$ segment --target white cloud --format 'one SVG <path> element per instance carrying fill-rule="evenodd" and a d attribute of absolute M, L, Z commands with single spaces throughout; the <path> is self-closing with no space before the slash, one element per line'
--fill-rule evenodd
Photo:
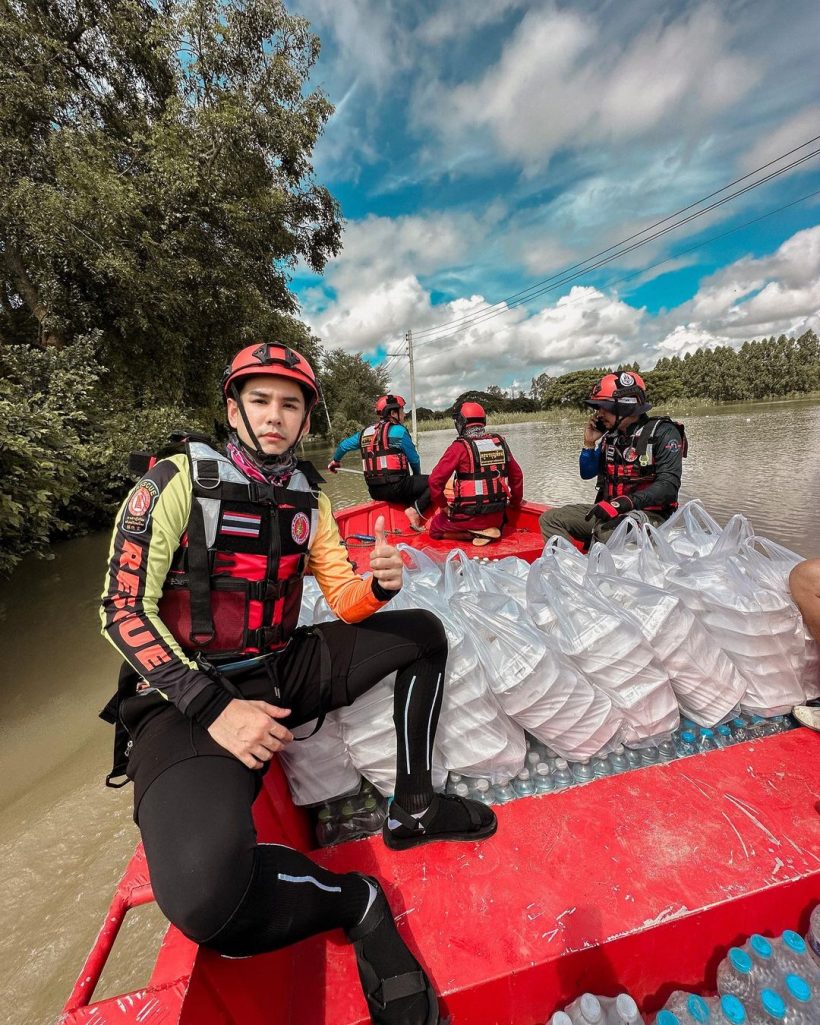
<path fill-rule="evenodd" d="M 772 161 L 781 155 L 820 135 L 820 104 L 805 108 L 784 123 L 780 127 L 761 136 L 751 148 L 742 157 L 740 163 L 741 169 L 747 173 Z M 816 144 L 791 155 L 787 160 L 794 160 L 816 148 Z"/>

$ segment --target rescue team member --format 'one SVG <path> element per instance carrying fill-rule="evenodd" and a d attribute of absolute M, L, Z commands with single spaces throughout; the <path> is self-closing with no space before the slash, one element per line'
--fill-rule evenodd
<path fill-rule="evenodd" d="M 359 873 L 333 874 L 286 845 L 258 845 L 250 811 L 271 758 L 293 740 L 292 730 L 352 701 L 396 670 L 397 780 L 383 839 L 391 849 L 401 850 L 434 840 L 476 840 L 496 830 L 495 814 L 477 802 L 433 794 L 430 760 L 441 703 L 447 653 L 446 634 L 437 618 L 423 610 L 377 612 L 402 588 L 402 561 L 396 549 L 384 542 L 384 521 L 377 521 L 371 579 L 358 578 L 347 560 L 316 470 L 293 454 L 319 395 L 313 371 L 303 356 L 278 343 L 242 348 L 226 369 L 222 384 L 232 434 L 224 453 L 189 438 L 185 452 L 158 461 L 139 481 L 117 515 L 101 612 L 103 631 L 126 660 L 118 694 L 103 714 L 110 719 L 114 710 L 130 736 L 126 773 L 135 783 L 135 818 L 141 831 L 156 899 L 166 916 L 188 937 L 225 955 L 242 956 L 273 950 L 325 930 L 342 927 L 353 943 L 373 1022 L 428 1025 L 439 1020 L 435 996 L 428 979 L 398 934 L 386 899 L 377 881 Z M 297 630 L 303 573 L 311 570 L 339 621 Z"/>
<path fill-rule="evenodd" d="M 487 431 L 485 411 L 479 403 L 463 402 L 454 413 L 454 422 L 458 436 L 445 452 L 431 473 L 429 479 L 431 499 L 438 508 L 428 527 L 431 538 L 473 539 L 473 544 L 485 545 L 500 537 L 507 505 L 519 506 L 523 498 L 523 473 L 510 451 L 506 441 L 499 433 Z M 454 495 L 448 503 L 444 490 L 450 476 L 454 476 Z"/>
<path fill-rule="evenodd" d="M 580 475 L 584 480 L 598 477 L 595 505 L 570 504 L 550 509 L 541 515 L 539 525 L 545 541 L 555 535 L 589 544 L 593 540 L 605 540 L 625 514 L 638 509 L 655 525 L 664 521 L 676 509 L 686 445 L 684 426 L 666 417 L 647 417 L 650 408 L 643 380 L 637 373 L 623 371 L 607 374 L 596 384 L 586 404 L 594 410 L 584 429 L 583 448 L 580 455 Z"/>
<path fill-rule="evenodd" d="M 820 642 L 820 558 L 814 558 L 798 564 L 792 571 L 789 578 L 789 585 L 792 596 L 799 609 L 808 629 L 815 641 Z M 816 700 L 806 705 L 795 706 L 792 713 L 800 723 L 820 732 L 820 701 Z"/>
<path fill-rule="evenodd" d="M 402 396 L 389 394 L 380 397 L 374 406 L 379 418 L 378 422 L 341 441 L 327 467 L 330 472 L 337 473 L 344 455 L 356 449 L 360 449 L 365 482 L 373 500 L 402 504 L 411 527 L 420 530 L 424 514 L 430 503 L 427 475 L 421 473 L 420 458 L 410 435 L 404 425 L 406 403 Z"/>

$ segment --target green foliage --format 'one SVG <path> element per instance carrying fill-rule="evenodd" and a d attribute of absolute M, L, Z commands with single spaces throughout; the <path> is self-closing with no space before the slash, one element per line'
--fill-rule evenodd
<path fill-rule="evenodd" d="M 382 367 L 370 365 L 360 354 L 352 355 L 339 350 L 325 354 L 320 375 L 323 392 L 332 423 L 333 435 L 337 441 L 359 430 L 362 426 L 374 422 L 374 401 L 387 391 L 387 377 Z M 313 416 L 313 429 L 319 433 L 324 433 L 326 428 L 323 409 L 317 409 Z"/>

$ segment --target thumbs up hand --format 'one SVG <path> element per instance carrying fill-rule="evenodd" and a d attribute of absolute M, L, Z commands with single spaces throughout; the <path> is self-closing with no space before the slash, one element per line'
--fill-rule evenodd
<path fill-rule="evenodd" d="M 401 589 L 402 583 L 403 564 L 400 554 L 396 548 L 388 543 L 385 538 L 385 521 L 383 516 L 378 516 L 374 526 L 375 546 L 370 559 L 370 565 L 374 578 L 384 590 L 396 592 Z"/>

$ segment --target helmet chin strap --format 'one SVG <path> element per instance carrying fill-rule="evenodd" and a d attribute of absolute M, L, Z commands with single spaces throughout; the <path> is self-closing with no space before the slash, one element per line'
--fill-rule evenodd
<path fill-rule="evenodd" d="M 252 428 L 239 392 L 234 381 L 230 386 L 231 396 L 234 399 L 247 432 L 253 443 L 253 447 L 249 446 L 237 435 L 240 444 L 256 461 L 263 468 L 268 465 L 281 462 L 287 455 L 293 452 L 302 436 L 302 432 L 310 414 L 306 404 L 306 412 L 302 422 L 297 440 L 281 455 L 270 455 L 264 452 L 255 433 Z"/>

